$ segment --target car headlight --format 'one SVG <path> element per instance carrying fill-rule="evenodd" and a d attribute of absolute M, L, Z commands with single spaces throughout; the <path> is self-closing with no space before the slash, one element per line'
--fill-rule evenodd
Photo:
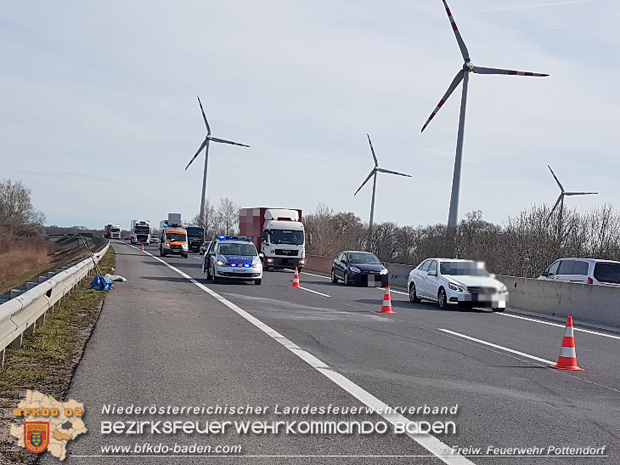
<path fill-rule="evenodd" d="M 499 293 L 507 293 L 508 291 L 507 292 L 507 287 L 504 285 L 502 285 L 499 289 Z"/>
<path fill-rule="evenodd" d="M 454 291 L 459 292 L 465 292 L 465 290 L 463 287 L 453 283 L 449 283 L 449 288 Z"/>
<path fill-rule="evenodd" d="M 302 265 L 305 264 L 305 259 L 302 259 L 298 262 Z"/>
<path fill-rule="evenodd" d="M 228 266 L 228 262 L 219 258 L 216 261 L 216 265 L 219 266 Z"/>
<path fill-rule="evenodd" d="M 352 266 L 349 267 L 349 268 L 351 272 L 356 273 L 361 273 L 361 271 L 358 267 Z"/>
<path fill-rule="evenodd" d="M 182 246 L 183 250 L 187 250 L 188 248 L 188 246 L 185 242 Z"/>
<path fill-rule="evenodd" d="M 381 275 L 386 275 L 388 274 L 388 270 L 387 268 L 383 268 L 380 272 Z"/>
<path fill-rule="evenodd" d="M 258 268 L 262 267 L 262 264 L 260 260 L 256 260 L 258 261 L 253 262 L 251 266 L 253 268 Z"/>

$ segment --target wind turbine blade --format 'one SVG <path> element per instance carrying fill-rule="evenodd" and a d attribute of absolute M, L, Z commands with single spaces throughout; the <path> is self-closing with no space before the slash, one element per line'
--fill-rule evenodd
<path fill-rule="evenodd" d="M 205 113 L 203 108 L 199 96 L 198 99 L 200 107 L 205 124 L 207 129 L 207 132 L 210 136 L 211 132 L 210 127 L 207 120 Z"/>
<path fill-rule="evenodd" d="M 465 44 L 461 36 L 457 26 L 450 10 L 445 0 L 443 0 L 443 3 L 450 21 L 457 41 L 463 57 L 466 63 L 470 61 L 469 53 Z"/>
<path fill-rule="evenodd" d="M 231 141 L 217 138 L 210 138 L 211 141 L 216 142 L 223 143 L 240 146 L 247 147 L 251 147 L 248 145 Z"/>
<path fill-rule="evenodd" d="M 357 190 L 354 194 L 354 197 L 361 189 L 375 173 L 375 169 L 373 169 L 365 180 Z"/>
<path fill-rule="evenodd" d="M 200 153 L 206 145 L 207 143 L 207 139 L 205 139 L 196 153 L 192 158 L 186 167 L 185 170 L 189 169 L 188 168 L 192 163 L 195 159 Z"/>
<path fill-rule="evenodd" d="M 474 65 L 473 72 L 479 74 L 490 74 L 513 75 L 534 77 L 548 77 L 550 74 L 537 73 L 520 71 L 491 68 L 475 66 Z"/>
<path fill-rule="evenodd" d="M 384 169 L 380 168 L 377 168 L 377 171 L 384 173 L 391 174 L 393 174 L 408 177 L 413 177 L 410 175 L 406 174 L 389 170 Z"/>
<path fill-rule="evenodd" d="M 375 166 L 376 167 L 378 167 L 378 162 L 375 153 L 369 134 L 367 134 L 369 143 L 374 160 Z"/>
<path fill-rule="evenodd" d="M 563 194 L 569 196 L 578 195 L 594 195 L 599 194 L 596 192 L 567 192 Z"/>
<path fill-rule="evenodd" d="M 553 171 L 550 166 L 549 164 L 548 167 L 556 181 L 560 188 L 562 193 L 564 193 L 564 189 L 562 185 L 561 184 Z"/>
<path fill-rule="evenodd" d="M 549 215 L 549 219 L 550 218 L 560 202 L 562 201 L 564 194 L 560 194 L 560 195 L 557 200 Z"/>
<path fill-rule="evenodd" d="M 435 116 L 453 92 L 463 79 L 464 75 L 464 71 L 462 68 L 457 74 L 450 85 L 447 91 L 444 95 L 439 103 L 430 116 L 427 120 L 422 129 L 421 132 L 423 132 L 430 122 Z"/>

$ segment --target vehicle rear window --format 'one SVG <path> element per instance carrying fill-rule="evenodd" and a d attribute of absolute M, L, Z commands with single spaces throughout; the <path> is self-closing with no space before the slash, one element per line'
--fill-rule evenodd
<path fill-rule="evenodd" d="M 594 276 L 597 280 L 601 282 L 608 283 L 620 284 L 620 263 L 596 263 L 594 271 Z"/>

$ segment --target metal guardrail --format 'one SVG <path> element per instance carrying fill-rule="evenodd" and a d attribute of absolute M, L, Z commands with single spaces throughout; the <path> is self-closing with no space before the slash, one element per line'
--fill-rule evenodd
<path fill-rule="evenodd" d="M 43 282 L 0 305 L 0 351 L 2 367 L 4 366 L 4 356 L 6 347 L 17 348 L 21 347 L 23 335 L 33 333 L 38 324 L 43 324 L 47 312 L 51 309 L 83 279 L 95 268 L 92 257 L 88 257 L 75 265 L 60 272 Z M 109 247 L 109 242 L 101 251 L 92 254 L 97 264 L 105 254 Z"/>

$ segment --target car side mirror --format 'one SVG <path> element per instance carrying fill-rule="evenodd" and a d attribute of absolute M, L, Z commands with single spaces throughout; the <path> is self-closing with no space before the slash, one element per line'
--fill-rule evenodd
<path fill-rule="evenodd" d="M 430 271 L 426 274 L 429 276 L 437 276 L 437 272 L 435 271 Z"/>
<path fill-rule="evenodd" d="M 264 259 L 264 255 L 262 252 L 258 254 L 259 258 L 262 260 Z"/>
<path fill-rule="evenodd" d="M 490 278 L 494 279 L 496 278 L 496 274 L 491 273 L 489 276 L 490 276 Z"/>
<path fill-rule="evenodd" d="M 543 271 L 542 274 L 542 276 L 546 276 L 545 277 L 549 276 L 549 275 L 548 271 Z"/>
<path fill-rule="evenodd" d="M 381 265 L 385 267 L 386 267 L 386 262 L 381 262 Z"/>

